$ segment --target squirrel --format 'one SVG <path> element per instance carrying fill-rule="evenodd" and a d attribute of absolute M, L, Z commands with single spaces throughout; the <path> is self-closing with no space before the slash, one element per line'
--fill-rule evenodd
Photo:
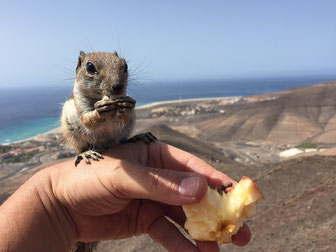
<path fill-rule="evenodd" d="M 67 143 L 74 148 L 78 155 L 75 161 L 76 166 L 83 158 L 87 163 L 91 163 L 89 159 L 97 160 L 103 158 L 101 152 L 110 147 L 125 142 L 132 142 L 138 140 L 142 140 L 147 143 L 155 141 L 157 139 L 149 132 L 135 136 L 127 140 L 134 127 L 135 121 L 135 112 L 134 114 L 135 100 L 126 95 L 126 91 L 128 83 L 128 66 L 125 59 L 119 57 L 117 53 L 96 52 L 86 54 L 82 51 L 80 51 L 76 69 L 76 77 L 72 97 L 64 103 L 61 118 L 61 127 L 63 135 Z"/>
<path fill-rule="evenodd" d="M 82 159 L 89 164 L 91 159 L 96 161 L 103 158 L 101 152 L 106 149 L 112 146 L 127 142 L 133 142 L 141 140 L 148 144 L 157 140 L 150 132 L 137 135 L 127 140 L 134 127 L 135 121 L 135 114 L 134 109 L 136 101 L 126 95 L 128 80 L 128 66 L 125 59 L 119 57 L 117 53 L 97 52 L 85 54 L 83 51 L 80 51 L 76 69 L 76 75 L 72 97 L 65 102 L 63 106 L 61 118 L 61 127 L 63 135 L 67 143 L 74 148 L 77 154 L 75 161 L 75 167 L 79 164 Z M 78 242 L 72 251 L 93 251 L 97 242 L 86 243 Z"/>

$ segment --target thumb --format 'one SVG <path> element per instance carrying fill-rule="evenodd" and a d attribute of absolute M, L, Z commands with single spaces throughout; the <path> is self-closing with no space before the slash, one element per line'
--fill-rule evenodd
<path fill-rule="evenodd" d="M 181 205 L 194 203 L 201 200 L 203 198 L 207 191 L 208 184 L 206 178 L 199 174 L 192 172 L 184 172 L 165 169 L 151 168 L 128 162 L 124 162 L 121 167 L 121 169 L 117 169 L 114 174 L 111 182 L 121 195 L 119 196 L 130 199 L 135 198 L 148 199 L 172 205 Z"/>

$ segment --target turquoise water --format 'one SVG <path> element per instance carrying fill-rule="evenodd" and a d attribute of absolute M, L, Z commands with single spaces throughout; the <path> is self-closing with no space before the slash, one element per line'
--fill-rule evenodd
<path fill-rule="evenodd" d="M 27 121 L 25 123 L 18 126 L 13 126 L 12 128 L 8 129 L 0 130 L 0 144 L 8 144 L 14 142 L 20 141 L 36 136 L 37 134 L 44 133 L 53 129 L 60 126 L 60 124 L 59 117 L 46 117 L 48 118 L 44 118 Z"/>

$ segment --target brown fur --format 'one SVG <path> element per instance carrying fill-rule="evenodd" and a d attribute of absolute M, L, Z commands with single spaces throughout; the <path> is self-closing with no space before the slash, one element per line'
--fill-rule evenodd
<path fill-rule="evenodd" d="M 73 96 L 64 105 L 61 119 L 63 134 L 68 144 L 73 147 L 79 153 L 86 149 L 94 149 L 98 151 L 119 143 L 127 138 L 132 130 L 135 119 L 134 109 L 111 111 L 107 113 L 100 113 L 95 109 L 95 105 L 98 101 L 102 102 L 104 95 L 111 99 L 126 96 L 127 80 L 128 76 L 125 59 L 119 58 L 117 53 L 108 53 L 100 52 L 85 54 L 81 52 L 78 61 L 76 72 L 76 79 L 74 87 Z M 97 71 L 97 74 L 91 74 L 87 71 L 86 66 L 88 62 L 92 63 Z M 118 85 L 122 85 L 121 89 L 114 89 Z"/>

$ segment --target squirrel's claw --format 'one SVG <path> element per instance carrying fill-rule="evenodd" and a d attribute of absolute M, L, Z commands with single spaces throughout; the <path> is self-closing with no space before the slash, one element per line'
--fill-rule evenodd
<path fill-rule="evenodd" d="M 132 98 L 128 96 L 125 96 L 125 97 L 117 99 L 116 100 L 116 101 L 118 105 L 118 107 L 123 108 L 133 109 L 135 107 L 136 101 Z"/>
<path fill-rule="evenodd" d="M 103 157 L 100 153 L 93 150 L 88 150 L 76 156 L 75 162 L 75 166 L 77 166 L 83 158 L 87 164 L 91 164 L 90 159 L 90 158 L 94 160 L 95 161 L 99 161 L 99 159 L 103 159 Z"/>

